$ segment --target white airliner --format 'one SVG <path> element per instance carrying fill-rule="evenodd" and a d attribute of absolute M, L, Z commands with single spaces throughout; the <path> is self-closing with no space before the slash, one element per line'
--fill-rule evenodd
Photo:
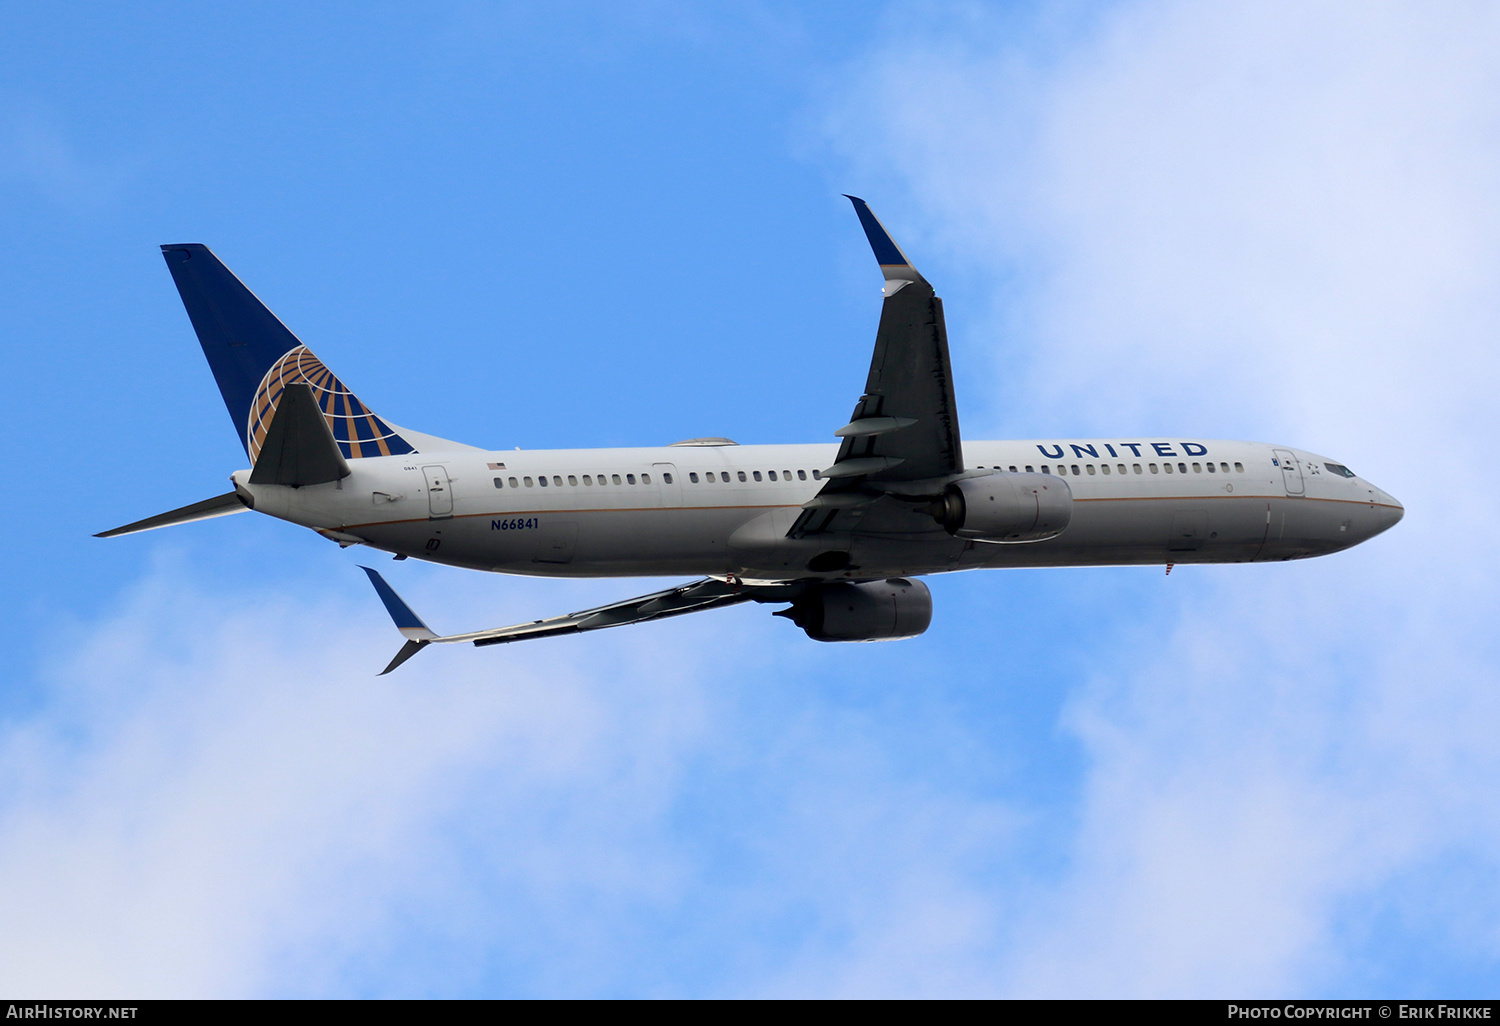
<path fill-rule="evenodd" d="M 479 570 L 556 577 L 697 576 L 681 586 L 582 612 L 504 627 L 442 637 L 429 629 L 375 570 L 364 568 L 406 642 L 384 673 L 431 643 L 493 644 L 625 625 L 748 601 L 787 604 L 779 613 L 820 641 L 869 641 L 917 636 L 931 623 L 931 595 L 919 575 L 980 568 L 1276 561 L 1332 553 L 1371 538 L 1402 519 L 1401 503 L 1338 462 L 1295 447 L 1185 437 L 960 441 L 942 303 L 862 200 L 850 197 L 885 277 L 883 305 L 867 382 L 848 423 L 833 432 L 839 443 L 744 446 L 723 438 L 698 438 L 663 447 L 490 451 L 399 428 L 370 411 L 203 244 L 163 245 L 164 256 L 253 467 L 232 473 L 233 492 L 100 534 L 110 537 L 251 510 L 305 526 L 344 546 L 360 544 L 408 557 Z"/>

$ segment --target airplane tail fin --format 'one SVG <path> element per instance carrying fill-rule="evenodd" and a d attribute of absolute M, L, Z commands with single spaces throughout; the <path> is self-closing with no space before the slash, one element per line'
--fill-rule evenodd
<path fill-rule="evenodd" d="M 162 245 L 162 251 L 230 414 L 253 465 L 257 461 L 288 385 L 307 384 L 328 425 L 344 459 L 411 453 L 417 449 L 395 429 L 368 409 L 216 256 L 202 244 Z"/>

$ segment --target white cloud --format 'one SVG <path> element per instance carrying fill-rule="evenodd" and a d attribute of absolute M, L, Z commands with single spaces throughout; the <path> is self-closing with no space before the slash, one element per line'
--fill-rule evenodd
<path fill-rule="evenodd" d="M 0 815 L 0 986 L 25 994 L 178 996 L 426 988 L 429 992 L 463 983 L 463 965 L 425 965 L 426 979 L 349 980 L 350 967 L 400 940 L 391 920 L 404 910 L 434 921 L 445 951 L 481 927 L 466 920 L 465 905 L 487 877 L 528 894 L 508 914 L 534 913 L 540 933 L 584 890 L 599 904 L 652 898 L 682 871 L 654 830 L 681 759 L 701 735 L 701 711 L 678 658 L 654 656 L 652 672 L 641 674 L 629 646 L 611 650 L 635 685 L 628 699 L 577 667 L 578 651 L 558 647 L 506 652 L 504 658 L 415 661 L 404 675 L 375 679 L 374 672 L 400 641 L 373 609 L 328 598 L 312 604 L 204 593 L 183 573 L 161 570 L 56 669 L 49 704 L 0 733 L 0 768 L 7 783 Z M 476 810 L 514 824 L 517 835 L 487 849 L 488 867 L 454 866 L 458 842 Z"/>
<path fill-rule="evenodd" d="M 813 682 L 904 661 L 863 647 L 811 648 L 788 625 L 752 608 L 550 644 L 425 652 L 393 676 L 372 676 L 399 643 L 370 594 L 279 599 L 204 582 L 170 561 L 99 623 L 80 623 L 40 689 L 40 705 L 0 729 L 0 986 L 17 993 L 76 996 L 733 994 L 861 992 L 864 978 L 811 970 L 831 963 L 954 966 L 994 939 L 995 907 L 985 869 L 1020 829 L 1004 803 L 968 793 L 910 763 L 909 749 L 955 728 L 945 717 L 891 731 L 883 716 L 828 700 Z M 436 576 L 425 586 L 407 596 L 436 625 L 513 622 L 557 602 L 558 583 Z M 953 972 L 915 982 L 899 973 L 885 992 L 944 992 L 966 983 Z M 566 588 L 612 595 L 619 581 Z M 312 579 L 284 594 L 317 596 Z"/>
<path fill-rule="evenodd" d="M 1456 856 L 1500 868 L 1500 802 L 1483 782 L 1500 769 L 1493 633 L 1496 483 L 1488 449 L 1498 426 L 1493 394 L 1500 320 L 1500 88 L 1500 18 L 1483 5 L 1121 4 L 1056 53 L 998 18 L 917 38 L 892 32 L 830 124 L 859 166 L 895 163 L 952 263 L 980 263 L 1011 307 L 986 326 L 1007 339 L 995 356 L 1009 371 L 1006 424 L 1016 431 L 1251 435 L 1321 449 L 1347 461 L 1407 501 L 1407 521 L 1363 549 L 1314 564 L 1188 572 L 1175 624 L 1152 641 L 1094 654 L 1095 684 L 1075 695 L 1065 725 L 1084 744 L 1091 763 L 1070 872 L 1039 894 L 996 972 L 1014 992 L 1091 994 L 1325 993 L 1347 987 L 1361 939 L 1352 924 L 1397 904 L 1413 883 L 1443 893 L 1431 867 Z M 1446 934 L 1446 925 L 1414 916 L 1397 940 L 1358 957 L 1399 965 L 1403 945 Z M 1443 943 L 1497 954 L 1495 931 L 1472 927 Z M 980 348 L 971 312 L 960 345 Z M 1477 897 L 1500 913 L 1493 887 Z"/>

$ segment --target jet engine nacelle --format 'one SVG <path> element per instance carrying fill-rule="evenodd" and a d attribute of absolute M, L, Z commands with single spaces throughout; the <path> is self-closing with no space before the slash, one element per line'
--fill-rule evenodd
<path fill-rule="evenodd" d="M 904 579 L 858 583 L 838 582 L 815 585 L 796 600 L 790 609 L 778 611 L 775 615 L 788 617 L 814 640 L 830 642 L 878 641 L 915 637 L 927 629 L 932 619 L 932 601 L 930 591 L 922 582 Z"/>
<path fill-rule="evenodd" d="M 948 531 L 958 537 L 992 543 L 1014 543 L 1040 541 L 1059 535 L 1070 523 L 1072 496 L 1068 484 L 1061 478 L 1035 473 L 997 473 L 991 475 L 961 480 L 949 485 L 933 511 L 934 518 Z"/>

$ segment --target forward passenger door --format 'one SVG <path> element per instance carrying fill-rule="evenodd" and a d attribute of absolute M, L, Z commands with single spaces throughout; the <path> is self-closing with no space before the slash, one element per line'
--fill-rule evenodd
<path fill-rule="evenodd" d="M 1298 460 L 1290 451 L 1282 449 L 1274 449 L 1273 454 L 1277 464 L 1282 471 L 1286 491 L 1289 496 L 1302 496 L 1304 492 L 1304 481 Z"/>

